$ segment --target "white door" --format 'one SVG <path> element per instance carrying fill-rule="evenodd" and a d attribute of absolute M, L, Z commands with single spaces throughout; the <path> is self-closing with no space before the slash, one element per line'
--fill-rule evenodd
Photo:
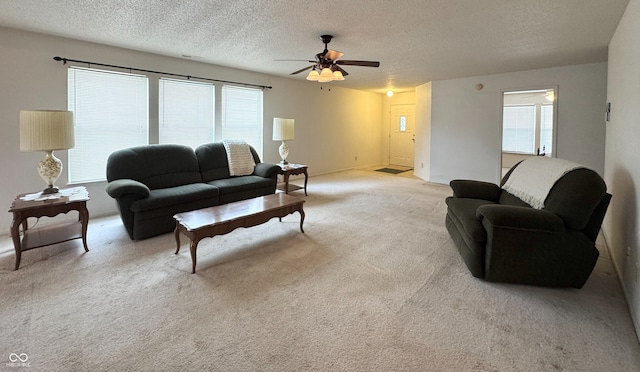
<path fill-rule="evenodd" d="M 390 122 L 390 155 L 389 164 L 408 167 L 414 167 L 415 120 L 415 105 L 391 105 Z"/>

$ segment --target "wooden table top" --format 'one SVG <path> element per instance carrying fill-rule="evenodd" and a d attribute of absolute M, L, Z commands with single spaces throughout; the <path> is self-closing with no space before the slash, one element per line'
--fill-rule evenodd
<path fill-rule="evenodd" d="M 179 213 L 173 216 L 182 226 L 191 231 L 206 227 L 239 219 L 292 205 L 302 204 L 305 200 L 283 193 L 278 193 L 230 203 L 187 212 Z"/>
<path fill-rule="evenodd" d="M 61 189 L 58 194 L 44 195 L 40 192 L 36 193 L 18 195 L 14 200 L 11 205 L 9 212 L 15 212 L 17 211 L 48 206 L 59 205 L 90 200 L 86 187 L 81 186 L 65 189 Z"/>

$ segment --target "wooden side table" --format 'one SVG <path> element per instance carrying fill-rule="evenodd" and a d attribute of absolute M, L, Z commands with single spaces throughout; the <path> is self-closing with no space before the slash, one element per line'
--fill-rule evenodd
<path fill-rule="evenodd" d="M 307 169 L 308 169 L 307 165 L 297 164 L 288 164 L 284 165 L 280 164 L 280 169 L 279 174 L 283 175 L 284 182 L 283 185 L 279 185 L 278 188 L 282 190 L 287 194 L 291 191 L 294 191 L 300 189 L 304 189 L 305 196 L 308 196 L 307 191 L 307 186 L 308 176 Z M 292 175 L 299 175 L 304 174 L 305 178 L 303 187 L 296 185 L 289 185 L 289 177 Z"/>
<path fill-rule="evenodd" d="M 59 193 L 49 196 L 43 196 L 39 193 L 18 195 L 12 203 L 9 212 L 13 213 L 13 219 L 10 230 L 16 254 L 15 271 L 19 268 L 22 252 L 27 250 L 46 246 L 71 240 L 82 238 L 85 251 L 88 252 L 86 237 L 89 215 L 86 204 L 89 199 L 88 193 L 85 187 L 76 187 L 67 189 L 61 189 Z M 38 218 L 44 216 L 53 217 L 61 213 L 67 213 L 73 210 L 78 211 L 79 217 L 77 221 L 65 222 L 29 230 L 27 218 L 32 217 Z M 21 239 L 19 228 L 21 224 L 23 229 Z"/>

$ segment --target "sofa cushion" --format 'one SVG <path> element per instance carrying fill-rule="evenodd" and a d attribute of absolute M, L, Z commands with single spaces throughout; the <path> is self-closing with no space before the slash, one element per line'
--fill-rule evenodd
<path fill-rule="evenodd" d="M 508 192 L 509 191 L 502 190 L 498 202 L 499 204 L 516 206 L 527 207 L 531 207 L 529 204 L 523 201 L 517 197 Z"/>
<path fill-rule="evenodd" d="M 249 176 L 242 176 L 216 180 L 208 182 L 209 185 L 212 185 L 219 189 L 220 195 L 225 195 L 233 193 L 239 193 L 245 191 L 264 188 L 273 186 L 275 182 L 273 179 L 260 177 L 260 176 L 251 175 Z"/>
<path fill-rule="evenodd" d="M 159 144 L 157 145 L 145 145 L 119 150 L 111 154 L 107 162 L 107 181 L 112 181 L 118 179 L 131 179 L 143 183 L 150 189 L 156 189 L 167 188 L 194 183 L 202 182 L 198 161 L 194 152 L 190 147 L 176 144 Z"/>
<path fill-rule="evenodd" d="M 483 226 L 480 219 L 475 215 L 479 206 L 490 204 L 497 204 L 490 201 L 479 199 L 461 198 L 449 197 L 445 199 L 448 207 L 448 214 L 455 218 L 453 221 L 461 224 L 467 237 L 473 241 L 478 242 L 485 242 L 487 239 L 486 231 Z"/>
<path fill-rule="evenodd" d="M 198 163 L 203 182 L 209 182 L 214 180 L 225 179 L 231 177 L 230 175 L 227 154 L 224 145 L 220 142 L 203 144 L 195 149 L 195 153 Z M 250 148 L 255 164 L 260 163 L 260 160 L 254 148 Z"/>
<path fill-rule="evenodd" d="M 157 189 L 151 190 L 148 198 L 141 199 L 134 202 L 131 206 L 132 212 L 139 212 L 162 208 L 169 206 L 182 204 L 194 201 L 200 199 L 209 199 L 219 197 L 219 188 L 205 183 L 193 183 L 193 184 L 178 186 L 169 188 Z"/>

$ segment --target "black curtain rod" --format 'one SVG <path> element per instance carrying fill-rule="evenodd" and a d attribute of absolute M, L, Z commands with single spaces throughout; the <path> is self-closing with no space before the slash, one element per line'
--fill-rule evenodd
<path fill-rule="evenodd" d="M 137 71 L 157 74 L 170 76 L 181 77 L 189 79 L 195 79 L 209 81 L 239 85 L 254 87 L 258 87 L 264 89 L 272 89 L 272 86 L 268 86 L 253 84 L 237 82 L 206 78 L 199 77 L 187 75 L 163 72 L 143 69 L 121 66 L 106 64 L 99 63 L 87 61 L 77 60 L 57 56 L 52 58 L 57 61 L 62 61 L 64 65 L 68 62 L 87 63 L 91 68 L 91 65 L 101 66 L 115 68 L 123 69 L 131 71 Z"/>

